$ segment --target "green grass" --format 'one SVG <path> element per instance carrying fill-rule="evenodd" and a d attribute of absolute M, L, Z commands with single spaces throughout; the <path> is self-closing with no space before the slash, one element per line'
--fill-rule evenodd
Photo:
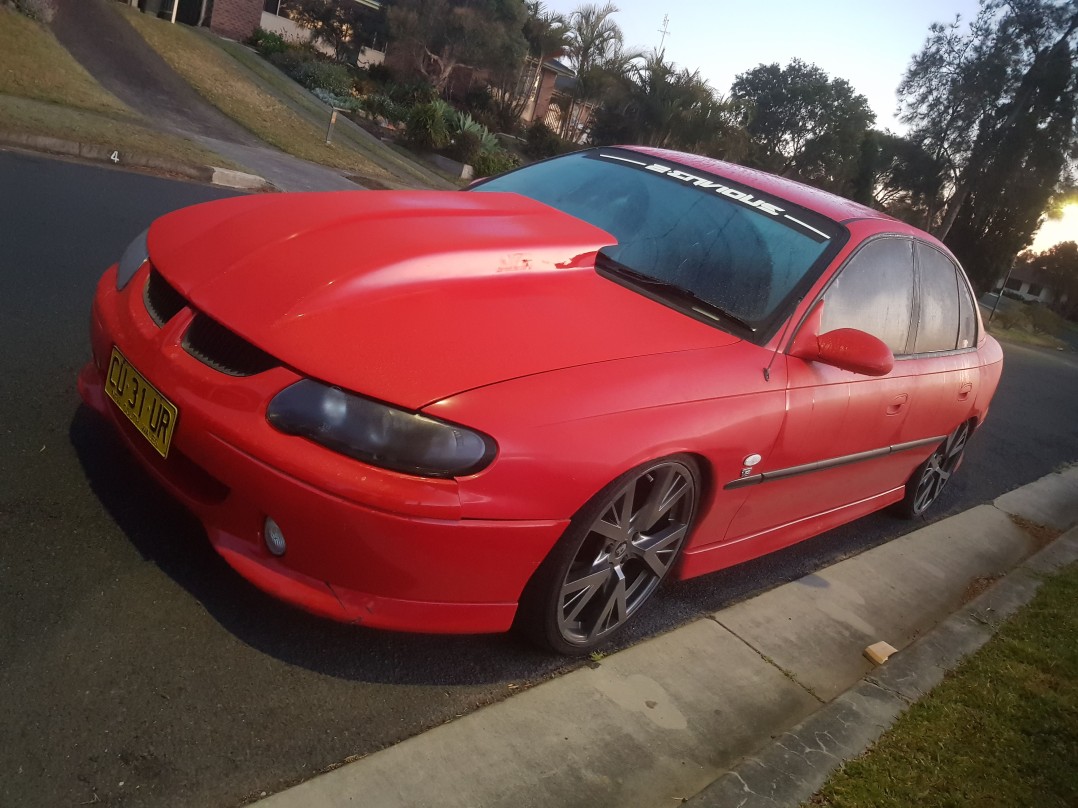
<path fill-rule="evenodd" d="M 1022 807 L 1059 808 L 1078 805 L 1078 565 L 1073 565 L 1045 584 L 1034 600 L 1003 626 L 999 633 L 944 680 L 928 697 L 914 705 L 864 756 L 846 764 L 808 804 L 838 808 L 990 808 Z"/>
<path fill-rule="evenodd" d="M 0 6 L 0 131 L 22 134 L 43 135 L 108 147 L 122 152 L 133 151 L 196 165 L 206 164 L 227 167 L 234 165 L 210 151 L 180 138 L 163 135 L 144 125 L 142 118 L 99 85 L 57 41 L 44 26 L 4 6 Z"/>
<path fill-rule="evenodd" d="M 325 145 L 325 129 L 315 126 L 255 81 L 249 71 L 207 38 L 182 25 L 174 25 L 117 5 L 116 10 L 130 22 L 156 52 L 200 94 L 224 113 L 266 142 L 294 156 L 335 168 L 382 179 L 391 178 L 384 169 L 353 151 L 335 144 Z"/>

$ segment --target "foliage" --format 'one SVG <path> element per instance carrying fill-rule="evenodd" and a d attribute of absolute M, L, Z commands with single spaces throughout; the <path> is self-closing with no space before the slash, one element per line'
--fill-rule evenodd
<path fill-rule="evenodd" d="M 844 191 L 857 171 L 863 138 L 875 118 L 865 97 L 857 93 L 845 79 L 831 77 L 817 66 L 794 58 L 785 68 L 777 64 L 761 65 L 736 77 L 731 92 L 733 98 L 751 105 L 752 112 L 746 128 L 753 144 L 747 158 L 750 164 L 784 176 L 790 176 L 838 192 Z"/>
<path fill-rule="evenodd" d="M 258 52 L 267 57 L 273 54 L 284 53 L 290 45 L 278 34 L 258 27 L 252 35 L 249 41 L 250 45 L 255 48 Z"/>
<path fill-rule="evenodd" d="M 320 88 L 336 95 L 345 96 L 350 94 L 353 86 L 353 80 L 348 68 L 343 65 L 315 60 L 301 62 L 293 72 L 293 77 L 309 89 Z"/>
<path fill-rule="evenodd" d="M 337 60 L 353 63 L 358 54 L 361 32 L 373 21 L 372 10 L 358 3 L 329 0 L 283 0 L 281 7 L 282 13 L 298 25 L 311 31 L 317 37 L 332 47 Z"/>
<path fill-rule="evenodd" d="M 979 13 L 966 33 L 959 24 L 934 24 L 921 51 L 915 56 L 900 87 L 904 122 L 910 125 L 910 137 L 946 166 L 950 190 L 946 209 L 932 226 L 964 263 L 976 288 L 983 290 L 1006 270 L 1016 254 L 1029 244 L 1045 209 L 1068 182 L 1068 159 L 1076 147 L 1074 122 L 1077 98 L 1072 41 L 1078 28 L 1078 6 L 1047 0 L 982 0 Z"/>
<path fill-rule="evenodd" d="M 526 11 L 520 0 L 396 0 L 388 12 L 390 31 L 397 44 L 408 54 L 414 69 L 440 92 L 444 91 L 455 73 L 463 69 L 501 71 L 518 69 L 527 47 L 522 32 Z"/>
<path fill-rule="evenodd" d="M 743 157 L 747 144 L 743 123 L 743 106 L 717 95 L 697 71 L 690 72 L 666 61 L 662 53 L 655 50 L 647 59 L 633 64 L 619 91 L 610 95 L 602 108 L 594 115 L 591 130 L 592 142 L 601 145 L 628 143 L 677 149 L 731 159 Z"/>
<path fill-rule="evenodd" d="M 524 154 L 533 159 L 543 159 L 563 153 L 569 150 L 569 146 L 551 129 L 542 120 L 536 120 L 526 129 L 525 143 L 523 150 Z"/>
<path fill-rule="evenodd" d="M 394 102 L 406 107 L 411 107 L 421 104 L 430 103 L 438 98 L 438 93 L 432 85 L 424 81 L 418 81 L 409 83 L 390 83 L 383 88 L 383 92 Z"/>
<path fill-rule="evenodd" d="M 407 127 L 407 139 L 415 147 L 428 150 L 438 150 L 447 146 L 450 141 L 450 132 L 447 120 L 448 105 L 440 99 L 414 106 L 407 115 L 406 123 Z"/>
<path fill-rule="evenodd" d="M 473 166 L 476 176 L 483 177 L 503 173 L 519 166 L 518 159 L 499 147 L 484 150 L 478 155 Z"/>
<path fill-rule="evenodd" d="M 642 57 L 640 52 L 625 50 L 623 33 L 613 17 L 618 11 L 617 6 L 609 2 L 604 5 L 586 4 L 580 6 L 570 15 L 565 53 L 576 72 L 576 80 L 569 101 L 563 110 L 560 135 L 565 138 L 577 139 L 578 130 L 588 116 L 589 107 L 596 108 L 607 94 L 613 92 L 628 79 L 634 61 Z"/>
<path fill-rule="evenodd" d="M 887 132 L 870 129 L 862 140 L 857 170 L 849 188 L 851 197 L 860 202 L 883 210 L 916 226 L 927 229 L 942 207 L 945 176 L 945 166 L 916 141 Z"/>
<path fill-rule="evenodd" d="M 359 100 L 359 107 L 373 117 L 384 119 L 387 123 L 395 125 L 403 123 L 408 116 L 409 109 L 394 101 L 390 96 L 383 94 L 370 94 Z"/>

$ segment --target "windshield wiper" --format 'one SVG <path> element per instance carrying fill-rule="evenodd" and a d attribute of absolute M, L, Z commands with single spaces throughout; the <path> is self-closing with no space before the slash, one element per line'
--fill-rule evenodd
<path fill-rule="evenodd" d="M 727 320 L 754 334 L 756 329 L 749 323 L 712 302 L 701 297 L 691 290 L 668 281 L 644 274 L 616 261 L 605 254 L 600 253 L 597 267 L 618 276 L 623 277 L 634 283 L 661 291 L 665 296 L 676 298 L 689 304 L 694 311 L 716 320 Z"/>

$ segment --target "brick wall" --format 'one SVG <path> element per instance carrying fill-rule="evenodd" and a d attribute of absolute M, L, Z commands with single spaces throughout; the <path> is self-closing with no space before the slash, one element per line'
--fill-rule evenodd
<path fill-rule="evenodd" d="M 263 0 L 214 0 L 213 9 L 210 20 L 210 29 L 219 35 L 240 41 L 244 40 L 251 36 L 259 25 L 263 6 Z"/>

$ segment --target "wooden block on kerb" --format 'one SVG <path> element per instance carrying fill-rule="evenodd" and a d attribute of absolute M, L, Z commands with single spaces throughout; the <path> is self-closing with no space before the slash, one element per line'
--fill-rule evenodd
<path fill-rule="evenodd" d="M 863 655 L 875 664 L 880 665 L 887 661 L 890 656 L 897 653 L 897 649 L 886 642 L 880 641 L 865 648 Z"/>

